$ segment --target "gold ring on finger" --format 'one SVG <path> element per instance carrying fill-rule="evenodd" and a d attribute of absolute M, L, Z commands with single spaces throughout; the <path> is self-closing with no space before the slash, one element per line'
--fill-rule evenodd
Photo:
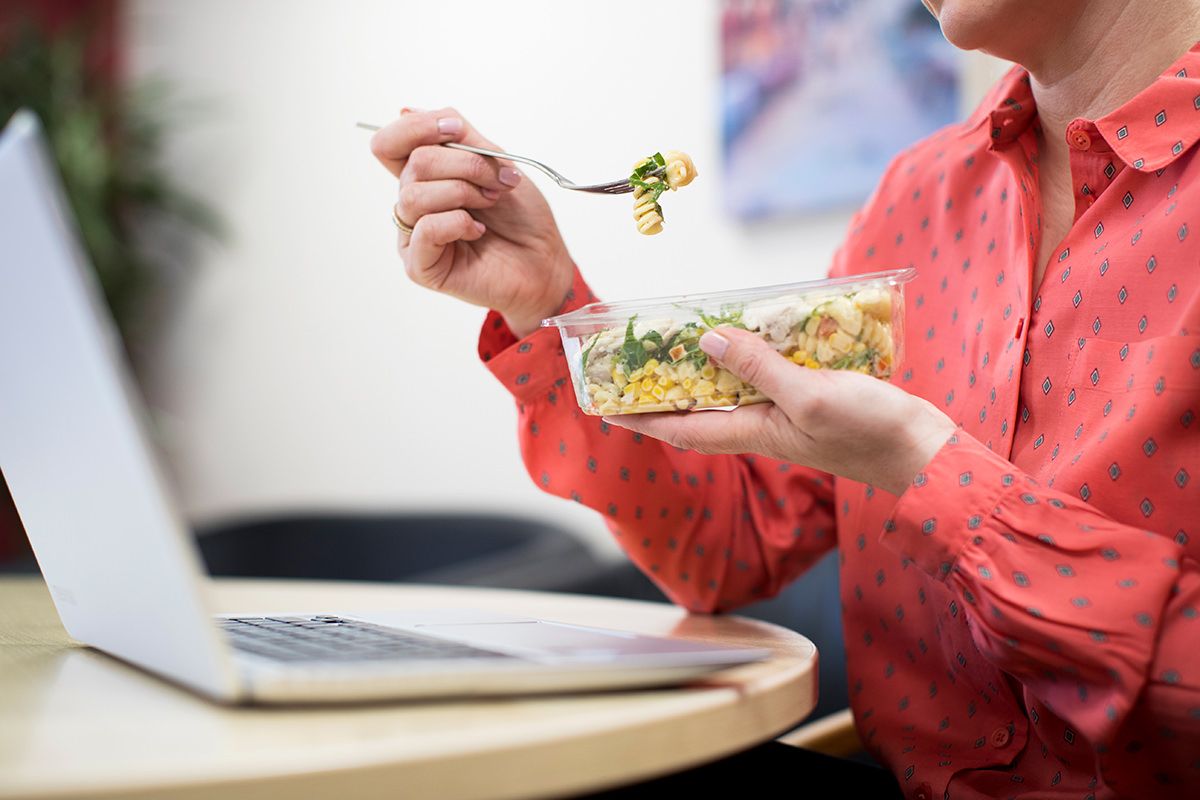
<path fill-rule="evenodd" d="M 397 205 L 393 205 L 392 214 L 392 219 L 397 229 L 407 236 L 412 236 L 413 232 L 413 227 L 408 225 L 400 218 Z"/>

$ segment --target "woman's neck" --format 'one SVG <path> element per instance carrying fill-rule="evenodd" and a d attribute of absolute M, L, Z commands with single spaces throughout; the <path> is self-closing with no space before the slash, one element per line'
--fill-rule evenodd
<path fill-rule="evenodd" d="M 1192 0 L 1093 0 L 1078 18 L 1063 23 L 1070 33 L 1054 41 L 1042 52 L 1034 52 L 1020 60 L 1030 73 L 1039 116 L 1049 146 L 1067 148 L 1064 138 L 1066 126 L 1076 118 L 1096 119 L 1110 112 L 1136 95 L 1200 39 L 1200 3 Z"/>

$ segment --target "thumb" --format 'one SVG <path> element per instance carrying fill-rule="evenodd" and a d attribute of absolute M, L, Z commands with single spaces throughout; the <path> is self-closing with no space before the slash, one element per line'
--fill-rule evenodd
<path fill-rule="evenodd" d="M 803 370 L 776 351 L 758 336 L 747 331 L 735 328 L 723 327 L 706 332 L 699 340 L 699 345 L 702 350 L 743 381 L 751 385 L 776 402 L 801 398 L 814 391 L 810 381 L 804 380 Z"/>

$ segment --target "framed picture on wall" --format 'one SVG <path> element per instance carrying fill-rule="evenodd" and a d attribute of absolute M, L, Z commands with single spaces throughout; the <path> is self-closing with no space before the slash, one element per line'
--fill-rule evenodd
<path fill-rule="evenodd" d="M 722 0 L 721 29 L 722 55 L 721 106 L 725 180 L 723 192 L 728 209 L 741 219 L 854 207 L 867 197 L 892 157 L 909 144 L 958 119 L 960 59 L 920 0 Z"/>

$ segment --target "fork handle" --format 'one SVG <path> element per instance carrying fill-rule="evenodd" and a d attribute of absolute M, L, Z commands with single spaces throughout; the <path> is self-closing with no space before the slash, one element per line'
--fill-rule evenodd
<path fill-rule="evenodd" d="M 495 151 L 454 142 L 443 142 L 442 146 L 454 149 L 461 150 L 493 158 L 522 163 L 540 170 L 560 184 L 572 184 L 572 182 L 548 166 L 532 159 L 499 151 Z"/>
<path fill-rule="evenodd" d="M 553 179 L 561 185 L 574 183 L 546 165 L 528 158 L 503 152 L 486 149 L 454 142 L 443 142 L 441 146 L 465 151 L 489 157 L 523 163 L 538 169 Z M 380 126 L 357 121 L 356 126 L 365 130 L 374 131 L 380 130 Z"/>

